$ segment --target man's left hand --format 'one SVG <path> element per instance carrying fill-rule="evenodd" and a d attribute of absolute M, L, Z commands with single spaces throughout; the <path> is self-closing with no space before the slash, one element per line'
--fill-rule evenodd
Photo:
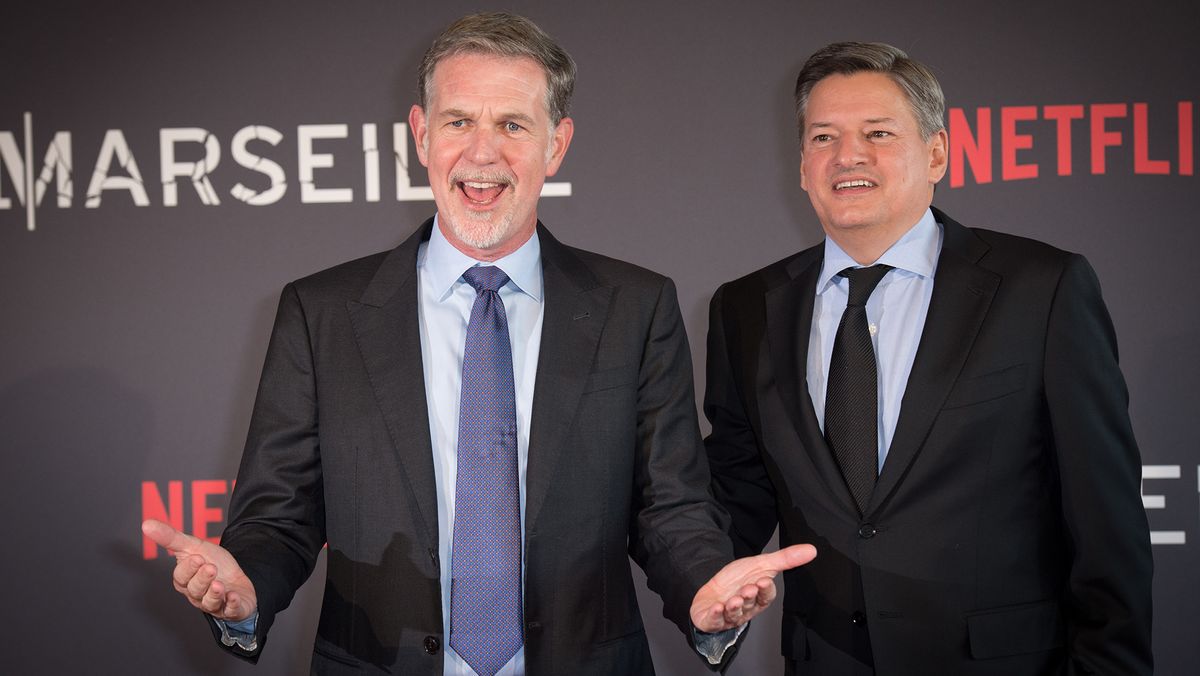
<path fill-rule="evenodd" d="M 698 591 L 693 601 L 690 612 L 692 623 L 699 631 L 711 633 L 729 630 L 743 625 L 771 604 L 778 592 L 773 578 L 779 573 L 805 564 L 814 559 L 817 553 L 813 545 L 802 544 L 790 546 L 775 552 L 737 559 L 724 567 Z"/>

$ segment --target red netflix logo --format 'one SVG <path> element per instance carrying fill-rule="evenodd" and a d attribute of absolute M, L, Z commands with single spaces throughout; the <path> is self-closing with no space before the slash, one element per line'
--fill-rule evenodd
<path fill-rule="evenodd" d="M 999 107 L 1000 181 L 1037 179 L 1042 167 L 1021 157 L 1022 151 L 1033 150 L 1036 140 L 1045 143 L 1049 140 L 1028 132 L 1031 123 L 1040 120 L 1053 122 L 1057 176 L 1071 176 L 1075 170 L 1072 160 L 1074 130 L 1085 123 L 1090 147 L 1090 174 L 1104 175 L 1108 172 L 1107 150 L 1128 144 L 1121 120 L 1132 116 L 1133 173 L 1147 175 L 1176 175 L 1190 176 L 1194 174 L 1194 102 L 1182 101 L 1177 104 L 1174 129 L 1161 124 L 1155 130 L 1155 139 L 1174 132 L 1175 157 L 1150 158 L 1150 123 L 1149 106 L 1145 103 L 1118 103 Z M 962 108 L 950 108 L 948 117 L 950 188 L 964 186 L 968 165 L 978 185 L 992 182 L 995 163 L 995 144 L 993 107 L 976 108 L 973 121 Z"/>
<path fill-rule="evenodd" d="M 176 480 L 166 482 L 166 498 L 157 482 L 145 481 L 141 485 L 142 520 L 155 519 L 166 523 L 179 530 L 219 545 L 219 532 L 224 523 L 224 508 L 210 506 L 210 499 L 214 496 L 225 496 L 233 490 L 234 481 L 218 480 L 194 480 L 187 482 L 185 492 L 185 482 Z M 153 541 L 143 535 L 143 559 L 156 559 L 160 550 Z M 190 502 L 190 530 L 185 528 L 184 502 Z M 185 493 L 191 498 L 185 501 Z"/>

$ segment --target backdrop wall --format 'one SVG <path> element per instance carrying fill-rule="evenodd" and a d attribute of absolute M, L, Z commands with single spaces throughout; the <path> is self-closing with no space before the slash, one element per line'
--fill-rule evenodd
<path fill-rule="evenodd" d="M 41 2 L 0 9 L 0 473 L 7 538 L 0 569 L 6 588 L 4 671 L 11 673 L 250 673 L 249 667 L 218 653 L 199 617 L 169 588 L 170 557 L 144 543 L 138 527 L 144 516 L 163 516 L 204 537 L 220 534 L 279 290 L 288 281 L 326 266 L 394 246 L 434 209 L 404 126 L 420 54 L 447 22 L 490 3 L 449 1 L 435 5 L 363 0 L 356 2 Z M 950 103 L 951 170 L 934 202 L 962 222 L 1032 236 L 1088 256 L 1100 275 L 1119 338 L 1145 470 L 1143 494 L 1155 540 L 1155 643 L 1160 674 L 1189 674 L 1200 653 L 1194 634 L 1200 614 L 1200 453 L 1193 436 L 1200 333 L 1194 282 L 1200 183 L 1195 174 L 1200 12 L 1193 3 L 796 2 L 574 3 L 513 0 L 504 7 L 530 16 L 561 41 L 579 63 L 574 144 L 538 214 L 562 240 L 654 268 L 677 280 L 698 374 L 702 375 L 708 298 L 717 285 L 820 240 L 820 229 L 799 184 L 790 92 L 802 60 L 825 42 L 848 39 L 890 41 L 934 68 Z M 307 673 L 323 567 L 279 621 L 256 675 Z M 660 603 L 644 589 L 641 598 L 660 674 L 692 674 L 701 670 L 676 630 L 659 617 Z M 731 674 L 779 674 L 778 613 L 759 619 Z"/>

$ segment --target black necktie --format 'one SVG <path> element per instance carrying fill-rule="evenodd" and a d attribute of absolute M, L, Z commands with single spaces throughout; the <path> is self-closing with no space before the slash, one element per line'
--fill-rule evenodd
<path fill-rule="evenodd" d="M 827 382 L 824 432 L 861 513 L 865 512 L 875 485 L 878 471 L 878 395 L 876 358 L 869 330 L 865 306 L 873 290 L 891 267 L 886 265 L 877 265 L 867 268 L 847 268 L 838 273 L 849 279 L 849 298 L 835 337 Z"/>

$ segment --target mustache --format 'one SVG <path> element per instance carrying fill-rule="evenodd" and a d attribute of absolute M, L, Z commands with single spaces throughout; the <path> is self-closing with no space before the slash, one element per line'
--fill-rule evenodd
<path fill-rule="evenodd" d="M 464 182 L 481 182 L 496 183 L 506 185 L 511 185 L 515 183 L 515 176 L 508 172 L 500 170 L 475 170 L 471 171 L 461 170 L 455 170 L 449 176 L 449 180 L 452 184 L 456 184 Z"/>

